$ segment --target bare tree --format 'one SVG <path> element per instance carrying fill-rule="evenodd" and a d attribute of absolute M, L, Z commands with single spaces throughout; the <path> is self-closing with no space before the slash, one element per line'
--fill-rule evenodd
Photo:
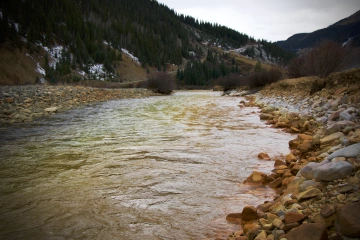
<path fill-rule="evenodd" d="M 332 41 L 325 40 L 304 55 L 292 60 L 288 66 L 288 75 L 295 78 L 305 76 L 317 76 L 322 77 L 327 76 L 332 73 L 338 71 L 346 56 L 347 52 L 341 45 L 337 43 Z"/>

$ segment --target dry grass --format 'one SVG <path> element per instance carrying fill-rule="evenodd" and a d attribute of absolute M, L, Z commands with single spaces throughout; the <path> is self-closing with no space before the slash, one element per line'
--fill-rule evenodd
<path fill-rule="evenodd" d="M 24 48 L 21 52 L 8 44 L 4 44 L 0 46 L 0 85 L 11 85 L 18 84 L 16 85 L 29 84 L 34 84 L 37 76 L 41 77 L 41 75 L 34 70 L 38 67 L 36 65 L 36 61 L 42 65 L 43 61 L 42 54 L 36 53 L 33 54 L 34 59 L 25 55 L 28 51 Z"/>

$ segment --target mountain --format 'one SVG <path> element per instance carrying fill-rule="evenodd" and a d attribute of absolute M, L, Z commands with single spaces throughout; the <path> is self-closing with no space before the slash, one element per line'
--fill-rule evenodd
<path fill-rule="evenodd" d="M 7 60 L 0 62 L 0 84 L 21 84 L 47 81 L 51 83 L 80 81 L 86 79 L 92 79 L 122 82 L 144 80 L 150 74 L 159 70 L 175 72 L 180 68 L 185 67 L 188 61 L 198 60 L 203 62 L 209 49 L 220 48 L 222 52 L 242 47 L 248 44 L 256 44 L 255 40 L 247 35 L 217 24 L 199 21 L 190 16 L 181 15 L 154 0 L 72 0 L 52 1 L 12 0 L 10 1 L 0 1 L 0 57 Z M 267 58 L 280 63 L 288 60 L 290 55 L 273 43 L 262 40 L 260 44 Z M 219 59 L 212 64 L 209 71 L 217 71 L 222 59 L 225 69 L 235 68 L 222 54 L 218 54 Z M 223 74 L 229 74 L 229 70 L 223 70 Z"/>
<path fill-rule="evenodd" d="M 357 11 L 356 13 L 329 26 L 329 27 L 322 29 L 309 33 L 299 33 L 292 36 L 287 39 L 288 40 L 275 42 L 275 44 L 286 50 L 296 52 L 302 49 L 311 48 L 323 40 L 330 40 L 344 44 L 350 41 L 356 46 L 360 46 L 360 11 Z"/>

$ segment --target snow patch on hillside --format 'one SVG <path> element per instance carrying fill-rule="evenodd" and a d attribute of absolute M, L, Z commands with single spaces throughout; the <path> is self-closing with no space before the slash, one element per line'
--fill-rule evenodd
<path fill-rule="evenodd" d="M 125 54 L 127 55 L 134 61 L 138 64 L 140 65 L 140 62 L 138 58 L 134 56 L 127 50 L 123 48 L 121 48 L 121 51 Z"/>
<path fill-rule="evenodd" d="M 351 38 L 350 38 L 342 44 L 343 47 L 347 45 L 353 38 L 352 36 Z"/>
<path fill-rule="evenodd" d="M 37 61 L 37 65 L 36 72 L 37 72 L 44 76 L 46 75 L 45 70 L 41 67 L 39 63 Z"/>

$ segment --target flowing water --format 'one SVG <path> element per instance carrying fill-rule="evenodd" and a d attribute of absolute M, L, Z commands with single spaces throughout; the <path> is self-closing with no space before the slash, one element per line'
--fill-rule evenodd
<path fill-rule="evenodd" d="M 33 123 L 0 128 L 0 239 L 176 239 L 212 239 L 216 236 L 224 236 L 237 227 L 226 222 L 225 218 L 228 213 L 241 211 L 245 205 L 256 205 L 273 198 L 273 190 L 266 188 L 252 188 L 240 183 L 254 170 L 269 172 L 274 162 L 260 161 L 256 158 L 259 152 L 266 151 L 273 157 L 288 153 L 288 142 L 292 136 L 270 128 L 260 121 L 255 108 L 240 109 L 238 105 L 240 98 L 221 97 L 218 92 L 178 92 L 171 96 L 111 101 L 74 110 Z"/>

